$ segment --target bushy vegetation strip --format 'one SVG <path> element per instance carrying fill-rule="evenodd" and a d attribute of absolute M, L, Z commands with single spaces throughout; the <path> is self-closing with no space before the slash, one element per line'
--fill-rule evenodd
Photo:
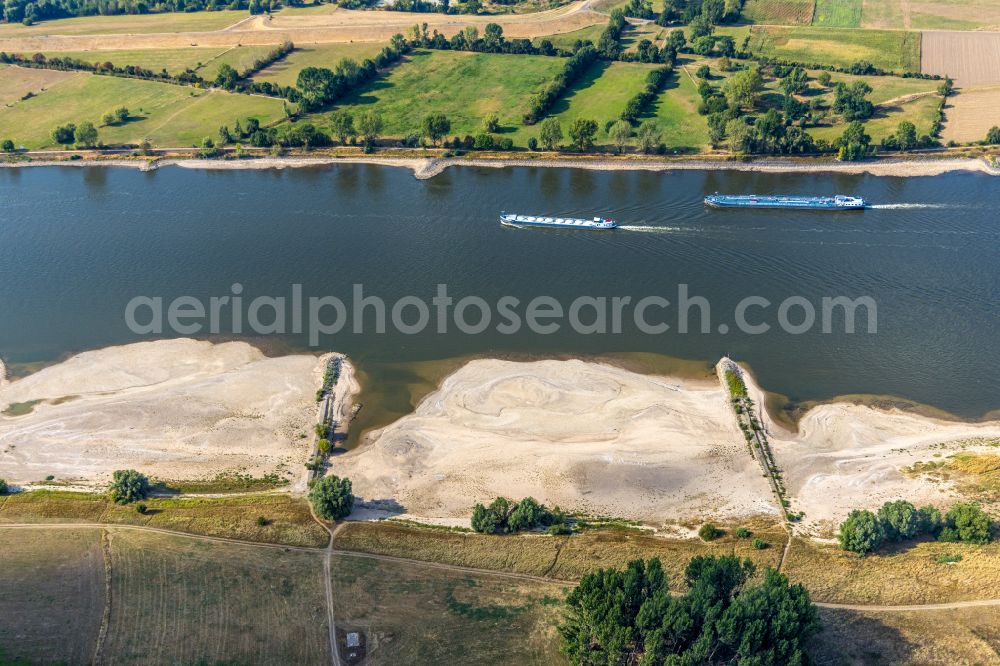
<path fill-rule="evenodd" d="M 628 100 L 620 118 L 634 124 L 662 91 L 668 80 L 674 73 L 674 66 L 672 58 L 669 63 L 650 72 L 647 76 L 645 88 Z"/>
<path fill-rule="evenodd" d="M 901 542 L 925 535 L 944 542 L 962 542 L 982 545 L 990 542 L 993 526 L 990 517 L 978 504 L 965 502 L 955 504 L 944 516 L 936 507 L 926 506 L 918 509 L 905 499 L 885 503 L 876 514 L 867 510 L 853 510 L 840 526 L 838 538 L 840 548 L 863 555 L 876 551 L 886 542 Z"/>
<path fill-rule="evenodd" d="M 755 569 L 751 561 L 731 556 L 696 556 L 686 566 L 684 578 L 688 593 L 672 596 L 660 559 L 631 561 L 625 570 L 601 569 L 585 576 L 566 599 L 567 616 L 559 628 L 562 652 L 575 664 L 707 664 L 803 665 L 811 663 L 805 649 L 810 638 L 820 630 L 819 617 L 806 589 L 800 584 L 790 585 L 787 578 L 772 568 L 765 569 L 761 583 L 751 584 Z"/>
<path fill-rule="evenodd" d="M 514 502 L 503 497 L 498 497 L 488 507 L 477 503 L 473 510 L 471 523 L 474 531 L 486 534 L 508 534 L 542 528 L 546 528 L 550 534 L 567 534 L 570 530 L 566 523 L 566 517 L 558 508 L 551 510 L 530 497 Z"/>
<path fill-rule="evenodd" d="M 562 72 L 543 90 L 532 99 L 529 110 L 524 117 L 524 124 L 532 125 L 541 120 L 572 84 L 584 74 L 598 59 L 598 53 L 593 47 L 585 46 L 577 51 L 567 60 Z"/>

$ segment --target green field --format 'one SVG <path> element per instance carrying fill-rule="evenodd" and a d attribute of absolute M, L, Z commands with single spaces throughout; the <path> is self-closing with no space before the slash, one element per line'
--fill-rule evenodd
<path fill-rule="evenodd" d="M 920 70 L 920 34 L 916 32 L 862 30 L 809 27 L 768 27 L 754 26 L 749 48 L 754 55 L 805 63 L 847 67 L 858 61 L 864 60 L 886 70 L 916 72 Z"/>
<path fill-rule="evenodd" d="M 495 664 L 562 664 L 555 627 L 560 618 L 565 585 L 513 580 L 487 575 L 448 571 L 418 564 L 387 562 L 352 556 L 336 556 L 332 568 L 335 615 L 338 631 L 364 631 L 368 644 L 368 663 L 373 665 L 486 663 Z"/>
<path fill-rule="evenodd" d="M 746 0 L 742 12 L 742 16 L 751 23 L 768 24 L 809 25 L 812 21 L 814 9 L 814 0 Z"/>
<path fill-rule="evenodd" d="M 697 107 L 701 100 L 696 85 L 686 71 L 680 68 L 667 85 L 665 90 L 650 108 L 650 114 L 642 118 L 645 119 L 651 115 L 663 133 L 662 139 L 669 151 L 704 148 L 708 143 L 708 127 L 706 118 L 697 113 Z"/>
<path fill-rule="evenodd" d="M 643 40 L 649 40 L 657 45 L 661 45 L 669 33 L 669 29 L 661 27 L 653 23 L 630 27 L 622 33 L 621 43 L 625 52 L 633 52 L 637 50 L 639 43 Z"/>
<path fill-rule="evenodd" d="M 407 61 L 394 68 L 390 73 L 343 100 L 340 106 L 358 114 L 369 109 L 380 110 L 385 122 L 384 135 L 397 137 L 420 132 L 422 120 L 428 114 L 443 113 L 451 120 L 451 135 L 477 134 L 481 131 L 483 119 L 491 113 L 498 113 L 502 135 L 516 137 L 519 131 L 523 132 L 522 117 L 527 110 L 530 97 L 553 78 L 564 66 L 561 59 L 538 56 L 521 56 L 442 51 L 417 51 L 407 56 Z"/>
<path fill-rule="evenodd" d="M 259 72 L 253 77 L 253 81 L 268 82 L 285 86 L 294 86 L 299 72 L 306 67 L 324 67 L 333 69 L 342 58 L 351 58 L 360 63 L 365 59 L 374 57 L 384 46 L 378 43 L 359 43 L 350 44 L 312 45 L 296 49 L 284 59 Z"/>
<path fill-rule="evenodd" d="M 629 98 L 644 89 L 647 75 L 656 65 L 618 62 L 599 62 L 589 69 L 552 109 L 549 115 L 557 118 L 561 124 L 568 144 L 568 127 L 578 118 L 597 121 L 599 129 L 595 143 L 599 145 L 609 143 L 604 127 L 605 123 L 618 119 Z"/>
<path fill-rule="evenodd" d="M 816 0 L 815 9 L 812 24 L 815 26 L 849 28 L 855 28 L 860 25 L 862 13 L 862 0 Z"/>
<path fill-rule="evenodd" d="M 222 48 L 179 48 L 177 49 L 146 49 L 95 51 L 53 51 L 45 52 L 46 58 L 69 57 L 89 63 L 101 63 L 110 62 L 117 66 L 138 66 L 158 73 L 164 70 L 171 74 L 177 74 L 188 69 L 194 69 L 219 57 L 230 49 Z"/>
<path fill-rule="evenodd" d="M 875 143 L 880 142 L 883 138 L 896 132 L 899 123 L 904 120 L 908 120 L 916 126 L 918 135 L 928 134 L 934 121 L 940 98 L 936 94 L 903 103 L 877 108 L 875 116 L 865 122 L 866 131 Z M 831 140 L 841 135 L 843 131 L 843 125 L 838 126 L 809 128 L 809 132 L 816 138 Z"/>
<path fill-rule="evenodd" d="M 132 15 L 92 16 L 45 21 L 29 26 L 18 24 L 0 24 L 0 38 L 11 37 L 24 37 L 44 35 L 100 35 L 211 31 L 222 29 L 248 17 L 246 11 L 226 10 L 210 12 L 206 11 Z"/>
<path fill-rule="evenodd" d="M 49 133 L 55 126 L 70 122 L 90 121 L 99 127 L 103 114 L 119 106 L 128 107 L 134 119 L 120 126 L 99 128 L 99 139 L 106 144 L 138 143 L 145 137 L 158 147 L 174 147 L 198 145 L 205 135 L 215 135 L 217 128 L 224 124 L 232 125 L 237 118 L 256 117 L 264 124 L 284 118 L 282 100 L 262 97 L 201 90 L 191 87 L 108 76 L 82 75 L 65 79 L 51 86 L 43 93 L 0 110 L 0 134 L 33 149 L 54 147 Z"/>
<path fill-rule="evenodd" d="M 600 37 L 606 26 L 602 24 L 598 24 L 579 29 L 574 31 L 537 37 L 532 40 L 534 45 L 538 46 L 542 40 L 549 40 L 557 49 L 571 50 L 576 41 L 590 41 L 596 45 Z"/>

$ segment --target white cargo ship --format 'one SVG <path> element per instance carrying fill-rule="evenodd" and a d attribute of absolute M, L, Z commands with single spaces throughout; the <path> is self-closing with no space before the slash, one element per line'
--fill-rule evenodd
<path fill-rule="evenodd" d="M 618 225 L 615 220 L 601 217 L 595 217 L 590 219 L 532 216 L 501 212 L 500 221 L 502 225 L 517 227 L 539 227 L 569 229 L 602 230 L 615 229 Z"/>

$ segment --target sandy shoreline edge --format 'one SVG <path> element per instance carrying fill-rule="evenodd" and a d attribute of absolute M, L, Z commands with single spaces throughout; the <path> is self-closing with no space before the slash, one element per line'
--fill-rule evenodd
<path fill-rule="evenodd" d="M 0 162 L 0 168 L 15 168 L 57 166 L 88 167 L 126 167 L 150 172 L 168 166 L 192 169 L 217 170 L 247 170 L 322 167 L 343 164 L 365 164 L 409 169 L 418 180 L 432 179 L 450 167 L 502 168 L 515 167 L 567 168 L 601 171 L 646 171 L 661 172 L 683 170 L 755 172 L 760 173 L 823 173 L 902 177 L 934 176 L 958 172 L 972 172 L 1000 176 L 1000 169 L 991 165 L 984 158 L 882 159 L 862 162 L 806 161 L 772 159 L 751 161 L 711 160 L 593 159 L 548 159 L 436 158 L 373 156 L 350 156 L 344 157 L 325 156 L 321 157 L 266 157 L 235 160 L 223 160 L 192 158 L 166 158 L 152 161 L 127 159 L 34 160 L 30 161 Z"/>

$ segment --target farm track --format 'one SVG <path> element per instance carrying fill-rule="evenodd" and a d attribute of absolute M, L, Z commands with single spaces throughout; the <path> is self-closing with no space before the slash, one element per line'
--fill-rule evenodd
<path fill-rule="evenodd" d="M 355 557 L 385 562 L 422 566 L 439 570 L 498 577 L 523 581 L 574 586 L 575 582 L 532 575 L 447 564 L 386 555 L 334 549 L 331 542 L 327 547 L 288 546 L 193 534 L 145 526 L 113 525 L 93 523 L 20 523 L 0 525 L 0 530 L 9 529 L 93 529 L 112 530 L 119 529 L 151 532 L 211 542 L 234 544 L 246 547 L 305 552 L 320 554 Z M 893 612 L 945 610 L 992 606 L 1000 606 L 1000 599 L 984 599 L 941 603 L 906 605 L 874 605 L 813 602 L 817 607 L 865 612 Z M 332 585 L 327 596 L 332 608 Z M 331 622 L 331 636 L 334 630 Z"/>

